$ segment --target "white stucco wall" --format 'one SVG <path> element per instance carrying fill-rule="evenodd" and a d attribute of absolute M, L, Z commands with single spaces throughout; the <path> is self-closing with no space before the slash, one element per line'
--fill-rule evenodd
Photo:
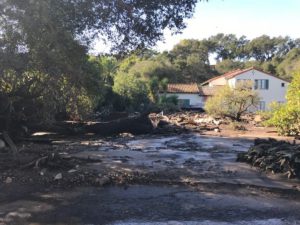
<path fill-rule="evenodd" d="M 227 83 L 226 79 L 222 77 L 223 78 L 219 78 L 210 82 L 209 85 L 210 87 L 215 86 L 226 85 Z"/>
<path fill-rule="evenodd" d="M 166 95 L 167 97 L 171 96 L 175 96 L 174 95 L 178 97 L 178 99 L 189 99 L 190 101 L 190 105 L 191 107 L 202 108 L 204 105 L 203 101 L 204 101 L 203 97 L 198 94 L 194 94 L 180 93 L 167 93 Z"/>
<path fill-rule="evenodd" d="M 269 81 L 269 88 L 266 90 L 256 90 L 259 94 L 261 101 L 264 101 L 266 105 L 266 109 L 268 109 L 268 105 L 272 102 L 276 101 L 277 102 L 286 102 L 286 98 L 287 88 L 289 83 L 286 81 L 277 78 L 262 72 L 254 69 L 239 75 L 233 78 L 228 80 L 228 84 L 233 87 L 235 86 L 238 79 L 247 79 L 251 80 L 254 84 L 255 79 L 268 79 Z M 284 83 L 284 87 L 282 87 L 282 83 Z"/>

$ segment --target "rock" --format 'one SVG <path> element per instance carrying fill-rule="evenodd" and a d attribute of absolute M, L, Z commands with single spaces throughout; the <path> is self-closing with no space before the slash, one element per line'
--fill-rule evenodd
<path fill-rule="evenodd" d="M 58 173 L 54 178 L 54 180 L 61 180 L 62 178 L 62 173 Z"/>
<path fill-rule="evenodd" d="M 214 124 L 218 126 L 222 123 L 222 120 L 213 120 L 213 124 Z"/>
<path fill-rule="evenodd" d="M 99 185 L 99 186 L 103 186 L 110 183 L 110 178 L 105 176 L 101 178 L 97 178 L 95 179 L 95 183 Z"/>
<path fill-rule="evenodd" d="M 214 120 L 214 118 L 210 117 L 206 118 L 202 118 L 196 119 L 193 121 L 196 123 L 203 123 L 208 124 L 213 122 Z"/>
<path fill-rule="evenodd" d="M 7 177 L 5 181 L 6 184 L 8 184 L 12 183 L 12 178 L 11 177 Z"/>
<path fill-rule="evenodd" d="M 44 176 L 47 170 L 46 169 L 42 169 L 40 172 L 40 175 L 43 176 Z"/>
<path fill-rule="evenodd" d="M 219 128 L 215 128 L 214 131 L 214 132 L 219 133 L 220 133 L 220 129 Z"/>
<path fill-rule="evenodd" d="M 6 148 L 4 147 L 6 146 L 4 141 L 1 139 L 0 140 L 0 149 Z"/>
<path fill-rule="evenodd" d="M 256 115 L 254 116 L 254 120 L 257 124 L 258 123 L 262 122 L 262 118 L 261 115 Z"/>
<path fill-rule="evenodd" d="M 72 169 L 67 172 L 69 173 L 73 173 L 77 172 L 77 170 L 73 169 Z"/>

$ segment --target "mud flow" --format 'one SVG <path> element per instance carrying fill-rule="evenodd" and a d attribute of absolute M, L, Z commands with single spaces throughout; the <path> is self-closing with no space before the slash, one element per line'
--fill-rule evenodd
<path fill-rule="evenodd" d="M 71 171 L 76 175 L 80 169 L 93 172 L 100 181 L 95 185 L 86 185 L 65 187 L 48 185 L 18 185 L 14 182 L 1 185 L 0 224 L 104 224 L 127 225 L 154 224 L 161 225 L 166 224 L 179 225 L 183 224 L 226 225 L 232 224 L 243 225 L 279 225 L 300 224 L 300 186 L 298 180 L 289 180 L 273 175 L 263 173 L 259 170 L 244 163 L 236 162 L 237 154 L 248 150 L 253 143 L 252 140 L 201 136 L 197 134 L 188 134 L 163 137 L 149 135 L 129 138 L 123 138 L 75 141 L 67 144 L 72 150 L 67 154 L 78 159 L 88 159 L 85 164 Z M 68 178 L 63 170 L 61 180 Z"/>

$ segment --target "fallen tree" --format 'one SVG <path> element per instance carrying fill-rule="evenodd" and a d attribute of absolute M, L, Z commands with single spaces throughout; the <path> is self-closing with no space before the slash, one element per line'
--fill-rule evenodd
<path fill-rule="evenodd" d="M 155 125 L 153 121 L 149 118 L 148 113 L 146 113 L 139 116 L 124 118 L 107 122 L 57 122 L 48 126 L 32 124 L 28 126 L 29 130 L 33 133 L 34 132 L 42 131 L 53 132 L 60 134 L 71 135 L 77 135 L 89 133 L 92 133 L 104 136 L 108 136 L 123 133 L 130 133 L 135 135 L 142 134 L 150 133 L 154 129 Z"/>
<path fill-rule="evenodd" d="M 300 145 L 291 144 L 291 143 L 283 141 L 279 141 L 272 139 L 265 140 L 261 139 L 256 139 L 253 147 L 250 148 L 247 152 L 239 154 L 237 161 L 246 162 L 265 171 L 268 171 L 274 173 L 280 173 L 284 174 L 289 178 L 293 178 L 297 177 L 300 178 Z"/>

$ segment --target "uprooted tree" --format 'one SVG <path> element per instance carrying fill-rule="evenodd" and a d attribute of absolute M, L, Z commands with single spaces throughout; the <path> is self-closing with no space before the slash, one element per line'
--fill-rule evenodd
<path fill-rule="evenodd" d="M 255 108 L 259 102 L 259 97 L 257 91 L 253 90 L 253 86 L 252 82 L 240 82 L 234 88 L 227 85 L 219 90 L 216 95 L 207 100 L 205 107 L 206 112 L 213 116 L 222 118 L 227 117 L 231 119 L 236 121 L 240 121 L 242 116 L 250 110 Z"/>
<path fill-rule="evenodd" d="M 171 0 L 157 1 L 153 0 L 145 1 L 135 0 L 131 1 L 117 0 L 96 0 L 86 1 L 76 0 L 68 1 L 55 0 L 51 1 L 45 0 L 2 0 L 0 4 L 0 96 L 1 100 L 0 117 L 0 130 L 13 130 L 13 122 L 18 125 L 34 122 L 39 123 L 51 122 L 57 112 L 70 111 L 75 117 L 89 112 L 100 98 L 104 96 L 105 89 L 103 85 L 105 78 L 101 77 L 93 64 L 89 61 L 87 53 L 89 45 L 96 37 L 110 42 L 113 52 L 122 53 L 136 49 L 150 47 L 163 37 L 163 29 L 168 28 L 174 32 L 178 32 L 185 27 L 184 19 L 192 16 L 197 0 Z"/>

